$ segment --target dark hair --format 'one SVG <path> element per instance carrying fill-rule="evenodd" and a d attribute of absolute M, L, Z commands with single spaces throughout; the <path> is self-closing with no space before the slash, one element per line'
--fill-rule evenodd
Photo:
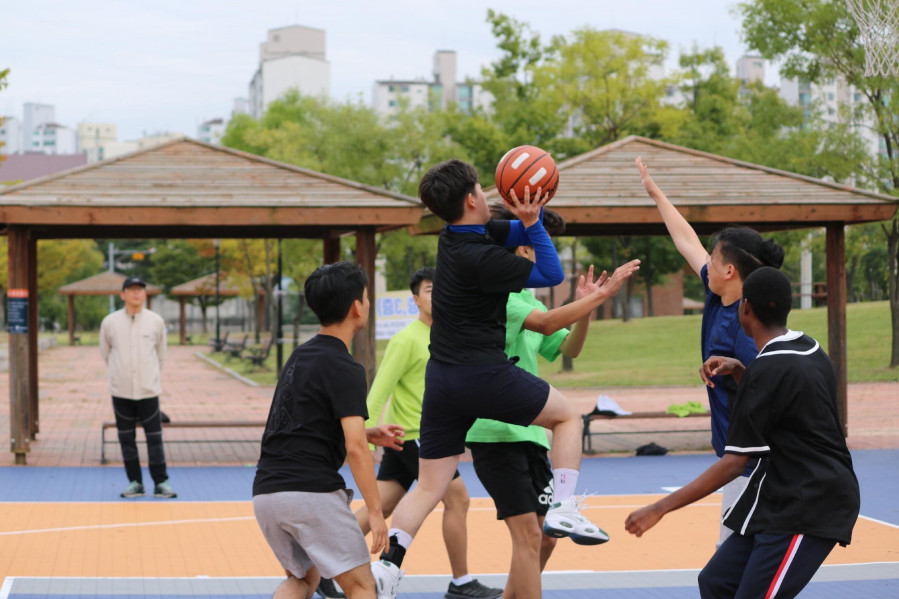
<path fill-rule="evenodd" d="M 754 313 L 762 325 L 768 328 L 786 326 L 787 318 L 792 306 L 792 288 L 789 278 L 776 268 L 766 266 L 758 268 L 743 281 L 742 297 L 750 304 Z"/>
<path fill-rule="evenodd" d="M 305 301 L 316 315 L 323 327 L 343 322 L 346 318 L 352 305 L 355 301 L 362 301 L 368 281 L 366 273 L 357 263 L 343 261 L 318 267 L 306 280 L 304 286 Z"/>
<path fill-rule="evenodd" d="M 732 226 L 724 229 L 714 236 L 712 247 L 718 247 L 725 264 L 733 264 L 743 281 L 755 270 L 763 265 L 778 268 L 782 265 L 785 253 L 783 248 L 772 239 L 764 240 L 758 232 L 751 228 L 739 226 Z"/>
<path fill-rule="evenodd" d="M 460 160 L 454 159 L 435 165 L 423 177 L 419 186 L 419 196 L 423 203 L 435 214 L 443 220 L 450 223 L 460 220 L 464 213 L 464 200 L 467 195 L 474 192 L 475 186 L 479 181 L 476 169 L 471 165 Z"/>
<path fill-rule="evenodd" d="M 413 295 L 418 296 L 420 288 L 423 281 L 429 281 L 434 282 L 436 274 L 436 269 L 433 267 L 423 267 L 414 273 L 410 281 L 410 289 Z"/>
<path fill-rule="evenodd" d="M 544 208 L 542 225 L 550 236 L 555 236 L 563 234 L 565 230 L 565 222 L 562 216 L 552 210 Z M 518 220 L 518 217 L 514 215 L 504 202 L 500 201 L 493 203 L 490 207 L 491 217 L 495 219 L 504 220 Z"/>

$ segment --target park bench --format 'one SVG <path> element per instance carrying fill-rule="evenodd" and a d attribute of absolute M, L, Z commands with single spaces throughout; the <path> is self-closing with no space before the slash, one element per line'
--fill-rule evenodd
<path fill-rule="evenodd" d="M 246 347 L 247 341 L 250 335 L 245 334 L 240 342 L 232 343 L 225 343 L 222 349 L 224 353 L 228 354 L 227 358 L 240 358 L 242 353 Z"/>
<path fill-rule="evenodd" d="M 710 430 L 709 425 L 703 428 L 675 429 L 668 427 L 661 429 L 657 427 L 650 429 L 629 430 L 625 431 L 619 430 L 610 431 L 592 432 L 590 426 L 593 420 L 640 420 L 694 418 L 699 417 L 709 418 L 709 412 L 701 413 L 690 413 L 684 416 L 680 416 L 664 411 L 654 411 L 634 412 L 630 414 L 622 415 L 595 410 L 590 413 L 582 415 L 583 427 L 582 452 L 590 454 L 594 453 L 592 446 L 592 436 L 597 435 L 646 434 L 680 433 L 691 432 L 706 432 Z"/>
<path fill-rule="evenodd" d="M 231 331 L 226 331 L 224 337 L 220 339 L 218 338 L 211 338 L 208 340 L 208 344 L 212 349 L 213 352 L 221 352 L 227 341 Z"/>
<path fill-rule="evenodd" d="M 262 367 L 269 356 L 273 345 L 274 337 L 270 336 L 261 346 L 255 347 L 247 347 L 244 351 L 241 357 L 249 362 L 248 366 L 257 367 Z"/>
<path fill-rule="evenodd" d="M 227 421 L 201 421 L 185 421 L 163 422 L 163 429 L 184 428 L 265 428 L 266 421 L 241 421 L 237 420 Z M 164 439 L 164 444 L 187 443 L 260 443 L 261 437 L 256 439 L 226 439 L 222 438 L 212 439 Z M 106 429 L 116 429 L 116 424 L 113 420 L 101 423 L 101 464 L 107 463 L 105 452 L 106 445 L 112 443 L 118 444 L 117 435 L 112 439 L 107 439 Z"/>

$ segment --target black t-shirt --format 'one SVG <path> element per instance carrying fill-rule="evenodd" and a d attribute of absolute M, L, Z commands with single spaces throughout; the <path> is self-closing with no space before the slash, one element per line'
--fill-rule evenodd
<path fill-rule="evenodd" d="M 346 457 L 345 439 L 340 419 L 349 416 L 368 418 L 366 403 L 367 382 L 364 368 L 351 357 L 344 342 L 335 337 L 319 334 L 294 350 L 285 365 L 275 391 L 261 445 L 261 453 L 253 486 L 253 495 L 287 491 L 328 492 L 345 488 L 345 482 L 338 471 Z"/>
<path fill-rule="evenodd" d="M 442 362 L 454 364 L 484 364 L 501 363 L 509 360 L 504 352 L 505 341 L 506 307 L 509 293 L 522 291 L 534 266 L 530 260 L 512 254 L 502 246 L 509 233 L 510 221 L 490 220 L 485 227 L 486 233 L 477 233 L 453 231 L 446 225 L 441 232 L 438 244 L 436 276 L 432 298 L 433 321 L 430 340 L 431 357 Z"/>
<path fill-rule="evenodd" d="M 806 534 L 848 543 L 859 512 L 859 487 L 839 421 L 835 374 L 829 358 L 814 339 L 799 332 L 790 331 L 768 343 L 756 359 L 744 372 L 731 413 L 731 418 L 725 453 L 759 456 L 759 462 L 752 474 L 747 488 L 725 518 L 725 524 L 740 534 Z"/>

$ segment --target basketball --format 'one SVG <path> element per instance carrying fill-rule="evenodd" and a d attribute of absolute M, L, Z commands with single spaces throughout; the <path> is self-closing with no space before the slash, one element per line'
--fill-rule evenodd
<path fill-rule="evenodd" d="M 559 178 L 558 169 L 553 159 L 549 153 L 535 146 L 519 146 L 507 152 L 499 162 L 497 166 L 495 177 L 496 188 L 505 201 L 511 201 L 510 191 L 514 189 L 516 195 L 520 200 L 524 198 L 525 187 L 528 187 L 532 198 L 536 195 L 538 187 L 551 198 L 557 190 Z"/>

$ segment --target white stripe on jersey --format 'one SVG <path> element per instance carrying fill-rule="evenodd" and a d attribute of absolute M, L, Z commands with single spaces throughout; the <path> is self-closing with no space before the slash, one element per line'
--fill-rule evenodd
<path fill-rule="evenodd" d="M 746 530 L 756 507 L 757 507 L 758 502 L 761 490 L 765 479 L 768 473 L 765 473 L 759 483 L 755 499 L 751 508 L 741 528 L 740 534 L 745 535 Z"/>
<path fill-rule="evenodd" d="M 770 452 L 769 446 L 750 447 L 744 448 L 729 445 L 724 448 L 725 453 L 726 452 L 743 453 Z"/>
<path fill-rule="evenodd" d="M 743 495 L 749 487 L 747 483 L 741 490 L 738 496 L 722 515 L 721 518 L 722 524 L 730 514 L 733 509 L 740 501 Z M 762 460 L 757 460 L 756 464 L 752 472 L 749 477 L 750 482 L 762 463 Z"/>
<path fill-rule="evenodd" d="M 759 354 L 759 358 L 772 355 L 783 354 L 808 355 L 814 353 L 820 346 L 816 340 L 814 346 L 810 349 L 806 351 L 786 350 L 778 350 Z"/>

